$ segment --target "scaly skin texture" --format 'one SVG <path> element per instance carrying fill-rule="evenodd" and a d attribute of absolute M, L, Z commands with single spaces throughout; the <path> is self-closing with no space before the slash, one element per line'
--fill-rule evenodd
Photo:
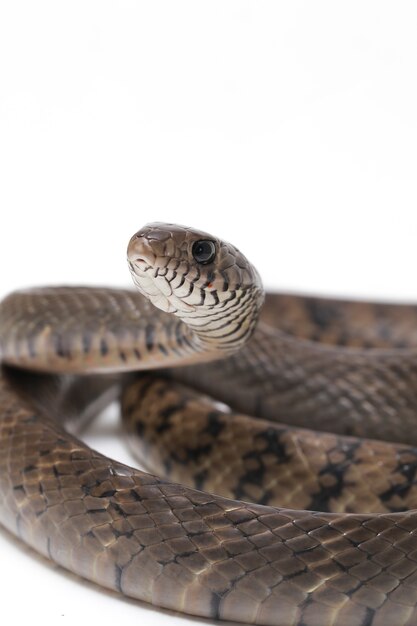
<path fill-rule="evenodd" d="M 205 234 L 154 225 L 145 231 L 146 247 L 134 242 L 130 262 L 143 270 L 149 259 L 165 272 L 155 272 L 155 291 L 146 283 L 160 311 L 153 310 L 141 295 L 106 289 L 60 288 L 15 294 L 0 306 L 0 342 L 3 361 L 30 370 L 62 372 L 125 371 L 194 363 L 192 370 L 175 371 L 178 378 L 196 380 L 199 386 L 247 411 L 279 419 L 288 412 L 293 427 L 267 426 L 285 462 L 291 463 L 290 443 L 303 452 L 317 440 L 318 452 L 305 494 L 335 512 L 284 509 L 211 495 L 126 466 L 100 455 L 66 432 L 59 422 L 67 416 L 66 392 L 54 378 L 44 384 L 28 384 L 32 375 L 4 368 L 0 380 L 0 523 L 40 552 L 74 572 L 107 587 L 160 606 L 210 618 L 273 626 L 366 626 L 417 625 L 417 510 L 397 511 L 405 506 L 415 506 L 414 451 L 410 446 L 393 446 L 302 432 L 293 426 L 305 419 L 340 433 L 369 434 L 381 429 L 383 439 L 403 438 L 405 421 L 409 440 L 416 406 L 416 356 L 412 338 L 407 346 L 401 329 L 390 335 L 377 329 L 366 338 L 357 332 L 361 315 L 390 320 L 391 311 L 374 305 L 335 304 L 333 310 L 342 311 L 343 346 L 334 345 L 340 337 L 326 302 L 272 297 L 264 313 L 265 321 L 250 338 L 252 323 L 245 325 L 233 303 L 242 302 L 247 312 L 256 312 L 257 274 L 240 290 L 243 273 L 229 258 L 245 263 L 234 250 L 216 241 L 223 265 L 221 277 L 191 271 L 190 246 Z M 370 511 L 379 497 L 382 513 L 345 513 L 343 490 L 347 487 L 347 456 L 359 467 L 361 454 L 388 462 L 382 479 L 388 485 L 384 499 L 375 488 Z M 177 321 L 171 314 L 178 301 L 161 298 L 170 292 L 165 252 L 168 245 L 186 261 L 184 271 L 192 273 L 194 288 L 182 292 L 186 304 Z M 145 404 L 152 385 L 163 415 L 155 418 L 162 430 L 170 427 L 175 411 L 162 412 L 168 407 L 162 383 L 143 379 L 139 400 Z M 248 343 L 232 357 L 228 337 L 219 327 L 222 310 L 231 323 L 233 339 Z M 85 377 L 85 391 L 77 403 L 87 409 L 98 379 Z M 251 458 L 239 487 L 243 493 L 253 490 Z M 398 307 L 392 319 L 417 319 L 415 309 Z M 219 408 L 205 436 L 222 431 Z M 216 300 L 215 294 L 227 283 L 236 296 Z M 269 446 L 261 434 L 266 422 L 259 422 L 253 441 Z M 132 398 L 139 390 L 129 387 L 123 397 L 127 412 Z M 279 309 L 284 331 L 268 326 Z M 335 496 L 334 475 L 342 478 L 344 488 Z M 208 354 L 223 360 L 196 367 Z M 298 311 L 295 322 L 284 316 L 284 309 Z M 252 428 L 244 415 L 239 417 L 242 428 Z M 328 462 L 320 466 L 320 447 Z M 196 313 L 191 326 L 183 319 Z M 209 316 L 204 332 L 197 327 Z M 210 297 L 200 295 L 205 288 L 212 290 Z M 239 384 L 233 391 L 229 387 L 231 379 Z M 366 342 L 375 342 L 376 348 L 363 347 Z M 251 453 L 244 443 L 243 455 Z M 54 391 L 61 401 L 54 404 Z"/>
<path fill-rule="evenodd" d="M 143 466 L 154 473 L 196 488 L 233 498 L 282 507 L 337 512 L 393 512 L 417 508 L 417 449 L 409 445 L 349 437 L 298 428 L 233 412 L 213 400 L 170 380 L 150 375 L 141 377 L 124 391 L 122 402 L 122 409 L 129 434 L 130 447 Z"/>
<path fill-rule="evenodd" d="M 169 375 L 217 398 L 239 411 L 298 426 L 362 437 L 376 438 L 388 441 L 404 441 L 417 445 L 416 415 L 417 409 L 417 346 L 369 348 L 359 347 L 360 337 L 352 335 L 353 347 L 327 344 L 296 336 L 259 323 L 249 344 L 226 361 L 172 371 Z M 360 309 L 369 314 L 379 306 L 361 304 Z M 409 309 L 417 323 L 417 311 Z M 265 303 L 268 309 L 268 295 Z"/>

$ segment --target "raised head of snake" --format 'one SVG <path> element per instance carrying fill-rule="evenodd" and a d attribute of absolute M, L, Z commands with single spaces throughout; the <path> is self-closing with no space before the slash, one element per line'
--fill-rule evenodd
<path fill-rule="evenodd" d="M 237 350 L 250 336 L 254 328 L 264 296 L 260 278 L 255 268 L 236 247 L 204 232 L 181 226 L 162 223 L 149 223 L 131 238 L 128 247 L 128 262 L 134 282 L 141 293 L 160 309 L 175 315 L 192 328 L 197 346 L 200 350 L 228 353 Z"/>

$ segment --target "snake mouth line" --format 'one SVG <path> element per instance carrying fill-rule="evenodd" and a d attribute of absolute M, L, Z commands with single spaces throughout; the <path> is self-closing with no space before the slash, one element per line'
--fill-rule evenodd
<path fill-rule="evenodd" d="M 153 267 L 144 259 L 145 258 L 139 257 L 134 260 L 134 266 L 140 271 L 146 272 L 147 271 Z"/>

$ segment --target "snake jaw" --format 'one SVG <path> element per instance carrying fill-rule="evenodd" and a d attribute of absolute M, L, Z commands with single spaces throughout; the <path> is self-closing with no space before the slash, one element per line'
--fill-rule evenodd
<path fill-rule="evenodd" d="M 166 275 L 158 275 L 157 271 L 143 259 L 139 259 L 134 261 L 129 261 L 129 265 L 133 280 L 136 287 L 143 296 L 150 300 L 153 305 L 159 309 L 165 312 L 179 315 L 183 313 L 189 313 L 194 312 L 196 307 L 191 305 L 183 300 L 175 294 L 173 292 L 170 282 L 166 279 Z"/>

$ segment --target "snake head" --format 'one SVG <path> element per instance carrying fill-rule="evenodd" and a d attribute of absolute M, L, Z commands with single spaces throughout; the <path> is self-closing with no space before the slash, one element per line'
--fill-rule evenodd
<path fill-rule="evenodd" d="M 177 315 L 194 328 L 199 327 L 212 333 L 215 328 L 225 328 L 226 324 L 234 324 L 238 320 L 239 328 L 246 329 L 253 327 L 255 318 L 263 299 L 263 291 L 260 278 L 255 268 L 235 246 L 209 234 L 195 229 L 177 225 L 162 223 L 150 223 L 135 234 L 130 240 L 127 253 L 130 270 L 135 284 L 141 293 L 146 297 L 159 309 Z"/>

